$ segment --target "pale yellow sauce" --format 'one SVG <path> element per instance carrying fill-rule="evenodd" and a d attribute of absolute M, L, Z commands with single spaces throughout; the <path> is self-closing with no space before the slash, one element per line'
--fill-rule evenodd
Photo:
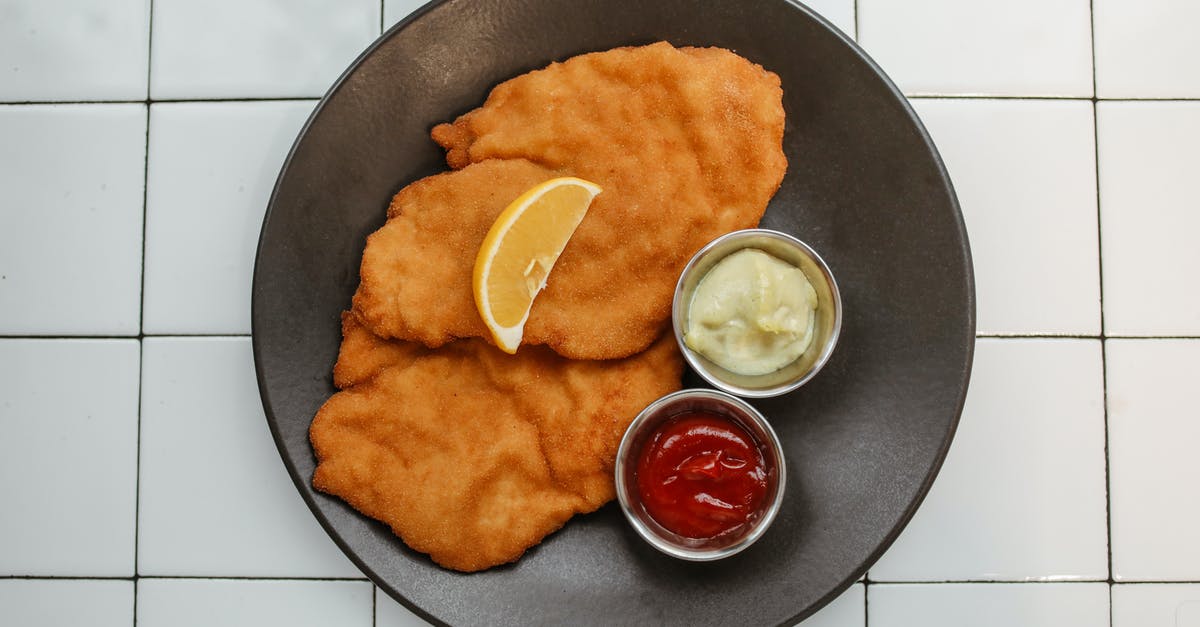
<path fill-rule="evenodd" d="M 809 280 L 800 269 L 758 249 L 749 248 L 738 251 L 720 260 L 699 282 L 689 307 L 688 320 L 684 335 L 685 345 L 727 370 L 744 375 L 759 375 L 773 372 L 793 362 L 804 353 L 812 342 L 816 319 L 817 295 Z"/>

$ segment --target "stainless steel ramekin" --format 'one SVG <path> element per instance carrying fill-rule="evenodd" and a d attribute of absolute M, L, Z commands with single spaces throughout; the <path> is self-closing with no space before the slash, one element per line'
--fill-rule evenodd
<path fill-rule="evenodd" d="M 693 561 L 712 561 L 733 555 L 747 548 L 763 535 L 780 510 L 786 482 L 785 458 L 781 444 L 773 429 L 762 415 L 743 400 L 722 392 L 706 389 L 687 389 L 664 396 L 647 406 L 628 427 L 618 449 L 615 467 L 615 481 L 617 496 L 622 510 L 628 521 L 643 539 L 659 551 L 677 558 Z M 731 419 L 743 428 L 754 438 L 768 468 L 768 485 L 762 510 L 757 517 L 736 530 L 710 539 L 687 538 L 664 528 L 649 515 L 640 500 L 637 485 L 637 466 L 642 449 L 656 429 L 666 421 L 681 414 L 694 412 L 711 413 Z"/>
<path fill-rule="evenodd" d="M 842 302 L 836 281 L 826 263 L 811 247 L 790 235 L 766 229 L 750 229 L 729 233 L 714 240 L 697 252 L 683 270 L 675 288 L 672 316 L 674 334 L 681 351 L 689 365 L 703 378 L 717 388 L 742 397 L 761 398 L 776 396 L 789 392 L 807 383 L 826 364 L 838 341 L 842 319 Z M 720 366 L 686 345 L 685 336 L 691 302 L 699 282 L 715 264 L 728 255 L 746 248 L 759 249 L 799 268 L 811 283 L 817 294 L 816 327 L 812 344 L 798 359 L 774 372 L 761 375 L 738 374 Z"/>

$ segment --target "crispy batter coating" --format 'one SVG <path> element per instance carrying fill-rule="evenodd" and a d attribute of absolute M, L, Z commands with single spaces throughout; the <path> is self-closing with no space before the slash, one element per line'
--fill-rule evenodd
<path fill-rule="evenodd" d="M 627 423 L 649 402 L 680 387 L 682 363 L 672 337 L 664 336 L 645 352 L 619 361 L 571 361 L 544 347 L 524 347 L 515 355 L 507 355 L 479 339 L 458 340 L 435 350 L 375 337 L 352 314 L 343 317 L 344 340 L 335 372 L 342 391 L 329 398 L 312 423 L 310 437 L 319 462 L 313 481 L 317 489 L 339 496 L 361 512 L 388 524 L 411 548 L 429 554 L 439 565 L 462 571 L 476 571 L 515 560 L 575 514 L 594 510 L 614 497 L 612 473 L 616 450 Z"/>
<path fill-rule="evenodd" d="M 525 160 L 491 160 L 462 170 L 435 175 L 414 182 L 395 195 L 388 209 L 388 222 L 368 237 L 360 269 L 360 283 L 353 299 L 353 308 L 363 322 L 381 336 L 417 341 L 434 348 L 460 337 L 491 337 L 475 307 L 472 285 L 473 266 L 480 246 L 496 218 L 510 202 L 532 186 L 555 177 L 558 173 Z"/>
<path fill-rule="evenodd" d="M 476 313 L 470 282 L 476 251 L 496 215 L 525 188 L 556 175 L 574 175 L 593 181 L 603 188 L 551 273 L 545 291 L 536 299 L 523 336 L 526 344 L 546 344 L 562 356 L 580 359 L 619 359 L 644 349 L 663 331 L 669 318 L 674 284 L 689 257 L 709 240 L 728 231 L 756 226 L 784 174 L 782 93 L 778 76 L 724 49 L 681 48 L 659 43 L 577 56 L 497 85 L 483 106 L 433 130 L 432 138 L 448 150 L 447 162 L 459 172 L 427 178 L 400 192 L 389 211 L 390 221 L 369 240 L 353 307 L 377 335 L 438 346 L 457 337 L 488 337 Z"/>

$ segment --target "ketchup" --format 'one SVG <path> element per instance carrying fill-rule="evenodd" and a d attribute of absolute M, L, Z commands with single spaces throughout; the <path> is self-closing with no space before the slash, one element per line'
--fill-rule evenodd
<path fill-rule="evenodd" d="M 752 436 L 730 419 L 711 413 L 686 413 L 669 419 L 648 439 L 640 454 L 637 469 L 637 484 L 642 502 L 650 516 L 665 528 L 682 536 L 697 539 L 711 538 L 731 531 L 756 518 L 767 491 L 767 470 L 763 456 Z"/>

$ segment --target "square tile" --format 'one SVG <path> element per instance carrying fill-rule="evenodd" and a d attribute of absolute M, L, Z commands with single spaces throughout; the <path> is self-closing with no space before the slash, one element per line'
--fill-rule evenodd
<path fill-rule="evenodd" d="M 145 105 L 0 106 L 0 187 L 5 193 L 0 209 L 0 312 L 0 333 L 26 335 L 137 335 L 139 328 L 140 286 L 146 127 Z"/>
<path fill-rule="evenodd" d="M 1195 150 L 1200 141 L 1200 102 L 1101 102 L 1097 106 L 1105 324 L 1107 335 L 1200 335 L 1200 290 L 1194 289 L 1200 254 L 1195 239 L 1200 230 L 1200 154 Z"/>
<path fill-rule="evenodd" d="M 142 575 L 326 577 L 359 577 L 359 573 L 319 526 L 290 481 L 268 430 L 256 385 L 250 343 L 248 338 L 149 338 L 144 341 L 142 400 L 138 569 Z"/>
<path fill-rule="evenodd" d="M 852 38 L 856 37 L 855 22 L 855 0 L 804 0 L 803 3 L 829 21 Z"/>
<path fill-rule="evenodd" d="M 154 99 L 229 98 L 261 97 L 276 98 L 321 96 L 367 45 L 379 35 L 380 0 L 344 0 L 340 2 L 297 2 L 286 0 L 211 0 L 203 3 L 190 0 L 154 0 L 150 92 Z"/>
<path fill-rule="evenodd" d="M 137 624 L 141 627 L 256 627 L 264 625 L 286 625 L 290 627 L 372 627 L 372 585 L 365 581 L 310 581 L 158 579 L 143 579 L 137 582 Z"/>
<path fill-rule="evenodd" d="M 971 94 L 1019 96 L 1030 95 L 1091 97 L 1093 90 L 1091 31 L 1089 0 L 1012 0 L 1005 2 L 946 0 L 858 0 L 858 40 L 905 93 L 922 94 Z"/>
<path fill-rule="evenodd" d="M 1200 44 L 1200 39 L 1196 35 L 1196 26 L 1200 21 L 1200 4 L 1194 0 L 1094 0 L 1094 16 L 1097 95 L 1102 98 L 1200 97 Z"/>
<path fill-rule="evenodd" d="M 81 625 L 92 627 L 128 627 L 133 624 L 134 604 L 134 584 L 130 580 L 32 580 L 10 579 L 0 581 L 0 624 L 35 627 L 70 627 Z"/>
<path fill-rule="evenodd" d="M 1101 348 L 1098 340 L 981 339 L 977 342 L 972 379 L 961 421 L 944 465 L 920 509 L 889 551 L 870 570 L 871 579 L 882 581 L 1003 580 L 1101 580 L 1107 578 L 1106 483 Z"/>
<path fill-rule="evenodd" d="M 1092 103 L 1081 101 L 916 99 L 912 103 L 928 128 L 948 168 L 964 214 L 973 257 L 977 300 L 977 331 L 981 334 L 1047 334 L 1100 335 L 1100 307 L 1094 129 Z"/>
<path fill-rule="evenodd" d="M 252 272 L 260 227 L 275 180 L 287 153 L 315 103 L 293 102 L 172 103 L 152 105 L 150 119 L 143 327 L 146 334 L 191 333 L 249 333 Z"/>
<path fill-rule="evenodd" d="M 427 4 L 427 0 L 383 0 L 383 18 L 384 30 L 389 28 L 421 7 Z"/>
<path fill-rule="evenodd" d="M 1108 624 L 1109 614 L 1108 584 L 1104 583 L 1011 584 L 1011 585 L 986 584 L 923 584 L 871 585 L 868 594 L 868 614 L 870 627 L 959 627 L 967 624 L 973 627 L 1094 627 Z"/>
<path fill-rule="evenodd" d="M 376 587 L 374 591 L 376 613 L 375 627 L 424 627 L 430 624 L 393 599 L 385 592 Z"/>
<path fill-rule="evenodd" d="M 1108 340 L 1106 345 L 1113 577 L 1117 580 L 1200 580 L 1200 499 L 1195 498 L 1200 468 L 1197 446 L 1200 442 L 1200 422 L 1196 408 L 1200 405 L 1200 391 L 1197 387 L 1200 340 Z"/>
<path fill-rule="evenodd" d="M 133 575 L 137 445 L 139 346 L 136 340 L 0 340 L 0 473 L 0 503 L 4 504 L 0 522 L 0 575 L 125 576 Z"/>
<path fill-rule="evenodd" d="M 58 0 L 47 2 L 0 0 L 0 101 L 86 100 L 139 100 L 146 98 L 150 0 Z"/>
<path fill-rule="evenodd" d="M 865 584 L 854 584 L 838 597 L 813 615 L 797 624 L 803 627 L 866 627 Z"/>
<path fill-rule="evenodd" d="M 1200 584 L 1116 584 L 1112 590 L 1112 627 L 1200 627 Z"/>

